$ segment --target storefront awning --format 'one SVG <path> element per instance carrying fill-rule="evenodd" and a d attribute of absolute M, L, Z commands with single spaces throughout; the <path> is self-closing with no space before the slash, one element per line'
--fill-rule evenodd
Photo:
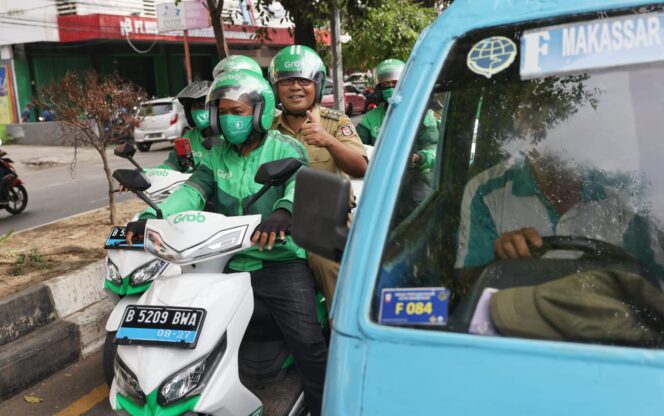
<path fill-rule="evenodd" d="M 157 28 L 157 18 L 130 16 L 121 16 L 101 14 L 84 15 L 58 16 L 58 29 L 61 42 L 76 42 L 103 39 L 115 39 L 120 40 L 128 38 L 132 41 L 151 41 L 158 40 L 178 42 L 184 41 L 182 32 L 175 32 L 160 34 Z M 268 28 L 269 39 L 261 39 L 255 34 L 258 29 L 265 29 L 258 26 L 238 25 L 224 25 L 226 42 L 230 45 L 264 44 L 278 46 L 284 46 L 293 44 L 293 38 L 287 28 Z M 190 42 L 214 43 L 215 41 L 212 27 L 205 29 L 189 30 Z M 326 39 L 324 33 L 322 38 Z"/>

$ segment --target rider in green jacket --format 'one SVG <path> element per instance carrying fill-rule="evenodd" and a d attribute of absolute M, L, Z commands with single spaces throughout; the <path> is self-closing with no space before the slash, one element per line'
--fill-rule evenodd
<path fill-rule="evenodd" d="M 249 272 L 254 295 L 262 300 L 281 331 L 294 359 L 302 381 L 306 403 L 312 415 L 320 415 L 327 356 L 327 347 L 317 320 L 313 277 L 306 261 L 306 252 L 295 244 L 289 235 L 295 182 L 294 176 L 282 186 L 270 188 L 245 214 L 243 204 L 263 187 L 253 180 L 258 168 L 264 162 L 294 157 L 306 164 L 308 160 L 304 147 L 293 138 L 270 129 L 274 120 L 275 100 L 271 85 L 264 79 L 251 71 L 243 69 L 223 73 L 215 79 L 207 97 L 212 130 L 223 134 L 224 142 L 210 151 L 187 182 L 159 205 L 164 217 L 187 210 L 202 210 L 207 200 L 212 200 L 215 212 L 230 216 L 249 214 L 262 214 L 263 221 L 252 236 L 254 246 L 234 256 L 227 266 L 227 272 Z M 130 242 L 135 236 L 144 234 L 145 218 L 155 218 L 152 208 L 141 213 L 142 220 L 127 224 L 127 238 Z"/>
<path fill-rule="evenodd" d="M 375 69 L 377 85 L 376 89 L 384 101 L 364 116 L 357 127 L 357 131 L 364 144 L 375 146 L 379 135 L 380 129 L 384 121 L 391 98 L 405 65 L 403 61 L 396 59 L 388 59 L 380 63 Z M 438 123 L 433 112 L 427 111 L 417 138 L 416 150 L 413 154 L 411 160 L 413 166 L 419 168 L 422 172 L 427 172 L 433 168 L 436 156 L 435 152 L 438 136 Z"/>
<path fill-rule="evenodd" d="M 194 166 L 198 166 L 206 154 L 217 142 L 216 137 L 212 137 L 212 132 L 210 128 L 209 112 L 205 107 L 205 99 L 211 85 L 210 81 L 196 81 L 184 88 L 176 97 L 184 107 L 185 113 L 188 123 L 192 128 L 184 134 L 184 138 L 189 138 L 194 160 Z M 218 62 L 213 71 L 213 78 L 217 78 L 221 73 L 242 69 L 248 69 L 262 77 L 262 71 L 258 63 L 251 58 L 240 55 L 231 55 Z M 191 166 L 181 164 L 174 148 L 169 154 L 167 160 L 156 168 L 175 170 L 182 172 L 188 172 L 192 170 Z"/>
<path fill-rule="evenodd" d="M 211 137 L 210 125 L 208 112 L 205 108 L 205 99 L 211 83 L 208 81 L 195 81 L 183 89 L 176 97 L 183 106 L 185 111 L 185 115 L 188 123 L 192 128 L 185 133 L 184 137 L 189 139 L 192 151 L 194 166 L 198 165 L 208 151 L 212 148 L 214 141 Z M 182 172 L 191 172 L 193 167 L 183 163 L 179 159 L 175 149 L 169 152 L 167 161 L 153 168 L 174 170 Z"/>

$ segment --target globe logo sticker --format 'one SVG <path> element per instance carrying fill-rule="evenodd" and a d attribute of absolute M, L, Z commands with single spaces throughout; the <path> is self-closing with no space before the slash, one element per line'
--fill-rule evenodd
<path fill-rule="evenodd" d="M 500 36 L 493 36 L 485 39 L 475 44 L 471 49 L 467 57 L 467 65 L 470 70 L 478 74 L 488 78 L 508 68 L 515 60 L 517 53 L 517 49 L 515 44 L 511 39 Z"/>

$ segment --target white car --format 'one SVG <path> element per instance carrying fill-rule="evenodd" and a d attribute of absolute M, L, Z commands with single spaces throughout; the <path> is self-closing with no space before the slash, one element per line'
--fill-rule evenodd
<path fill-rule="evenodd" d="M 177 138 L 182 136 L 187 130 L 188 126 L 183 107 L 176 98 L 170 97 L 165 98 L 155 99 L 141 104 L 140 109 L 140 113 L 143 118 L 138 125 L 134 129 L 134 141 L 138 149 L 143 152 L 148 151 L 153 143 L 164 141 L 172 141 Z"/>

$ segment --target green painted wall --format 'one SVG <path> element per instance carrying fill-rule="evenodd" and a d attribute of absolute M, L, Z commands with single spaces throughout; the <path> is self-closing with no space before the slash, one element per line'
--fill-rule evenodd
<path fill-rule="evenodd" d="M 33 69 L 35 84 L 37 90 L 42 87 L 58 80 L 69 70 L 83 70 L 93 68 L 93 64 L 92 57 L 88 55 L 59 55 L 55 56 L 36 56 L 32 58 Z"/>
<path fill-rule="evenodd" d="M 165 97 L 171 95 L 169 89 L 169 70 L 167 60 L 164 55 L 153 55 L 154 65 L 154 75 L 156 86 L 157 96 L 161 97 Z"/>
<path fill-rule="evenodd" d="M 32 94 L 30 73 L 27 59 L 14 59 L 14 66 L 19 104 L 18 112 L 20 118 L 20 114 L 30 100 Z"/>

